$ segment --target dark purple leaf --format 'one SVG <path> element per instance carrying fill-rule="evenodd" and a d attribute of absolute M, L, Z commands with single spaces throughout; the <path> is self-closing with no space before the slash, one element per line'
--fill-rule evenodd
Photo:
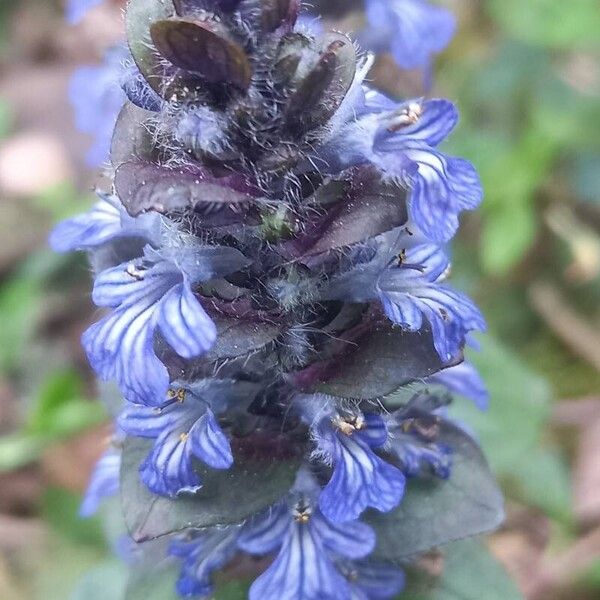
<path fill-rule="evenodd" d="M 274 31 L 284 25 L 287 29 L 292 29 L 297 19 L 300 7 L 300 0 L 262 0 L 262 30 L 268 32 Z"/>
<path fill-rule="evenodd" d="M 110 154 L 112 165 L 116 168 L 123 163 L 135 159 L 151 159 L 155 152 L 155 147 L 149 121 L 155 114 L 138 107 L 130 102 L 127 102 L 120 111 L 112 137 Z"/>
<path fill-rule="evenodd" d="M 257 198 L 251 194 L 254 189 L 238 174 L 216 177 L 206 169 L 173 169 L 142 161 L 129 161 L 120 165 L 115 174 L 115 187 L 117 194 L 130 215 L 134 216 L 150 211 L 165 213 L 192 208 L 202 214 L 214 213 L 220 210 L 231 211 L 236 214 Z"/>
<path fill-rule="evenodd" d="M 400 504 L 394 511 L 385 514 L 372 511 L 366 516 L 366 521 L 377 531 L 377 546 L 373 557 L 395 562 L 417 554 L 421 554 L 446 543 L 486 533 L 498 527 L 504 519 L 503 497 L 479 447 L 465 432 L 447 421 L 441 421 L 438 442 L 452 449 L 453 463 L 449 479 L 414 479 L 409 482 L 405 496 Z"/>
<path fill-rule="evenodd" d="M 183 495 L 175 499 L 166 498 L 152 494 L 140 480 L 139 467 L 151 449 L 153 441 L 139 438 L 128 438 L 124 445 L 121 472 L 121 501 L 126 524 L 132 538 L 138 543 L 192 527 L 198 528 L 237 523 L 260 511 L 281 498 L 292 486 L 302 455 L 302 449 L 283 437 L 270 435 L 266 438 L 257 433 L 245 438 L 235 438 L 231 440 L 235 463 L 229 470 L 214 470 L 198 464 L 198 470 L 204 486 L 194 495 Z"/>
<path fill-rule="evenodd" d="M 431 332 L 426 329 L 416 332 L 405 332 L 388 321 L 378 320 L 365 323 L 350 338 L 340 339 L 337 343 L 338 349 L 329 359 L 314 365 L 295 375 L 295 383 L 307 392 L 329 394 L 335 396 L 358 399 L 373 399 L 383 397 L 416 380 L 423 379 L 449 366 L 442 363 L 433 345 Z M 461 362 L 463 356 L 459 356 L 453 364 Z"/>
<path fill-rule="evenodd" d="M 248 57 L 242 47 L 230 38 L 226 30 L 220 23 L 213 21 L 202 22 L 181 18 L 172 18 L 153 23 L 150 29 L 152 39 L 160 54 L 177 67 L 193 73 L 197 73 L 209 82 L 216 83 L 229 83 L 245 90 L 251 83 L 252 71 Z"/>
<path fill-rule="evenodd" d="M 330 32 L 323 37 L 322 52 L 316 64 L 304 78 L 290 98 L 286 110 L 286 119 L 288 126 L 292 128 L 311 129 L 324 124 L 330 119 L 337 110 L 347 93 L 354 79 L 356 71 L 356 55 L 354 45 L 348 37 L 340 33 Z"/>
<path fill-rule="evenodd" d="M 400 226 L 406 222 L 407 218 L 405 190 L 393 184 L 384 183 L 377 174 L 368 169 L 359 169 L 349 181 L 332 181 L 321 188 L 313 200 L 318 206 L 328 206 L 327 213 L 304 232 L 305 234 L 286 245 L 286 251 L 292 256 L 309 257 L 358 243 Z"/>

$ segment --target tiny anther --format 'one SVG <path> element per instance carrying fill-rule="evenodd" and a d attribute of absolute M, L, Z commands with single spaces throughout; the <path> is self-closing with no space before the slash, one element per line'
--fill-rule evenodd
<path fill-rule="evenodd" d="M 388 128 L 388 131 L 395 132 L 405 127 L 413 125 L 418 122 L 423 112 L 422 105 L 418 103 L 411 103 L 396 115 L 392 120 Z"/>
<path fill-rule="evenodd" d="M 337 415 L 332 420 L 332 424 L 339 430 L 346 435 L 350 436 L 350 435 L 365 428 L 365 422 L 362 415 L 353 415 L 344 417 Z"/>
<path fill-rule="evenodd" d="M 167 393 L 167 400 L 175 400 L 180 403 L 184 402 L 186 395 L 186 391 L 182 388 L 178 388 L 174 389 L 169 389 Z"/>
<path fill-rule="evenodd" d="M 359 579 L 359 575 L 357 571 L 353 569 L 351 569 L 346 573 L 346 577 L 350 582 L 354 582 L 358 580 Z"/>
<path fill-rule="evenodd" d="M 297 504 L 294 508 L 293 512 L 294 520 L 298 523 L 302 524 L 306 524 L 310 520 L 312 513 L 311 507 L 303 502 Z"/>
<path fill-rule="evenodd" d="M 438 277 L 437 281 L 440 282 L 445 280 L 450 277 L 452 270 L 452 266 L 450 263 L 439 277 Z"/>
<path fill-rule="evenodd" d="M 130 263 L 127 267 L 126 269 L 126 273 L 136 280 L 142 280 L 143 278 L 143 270 L 140 270 L 134 263 Z"/>
<path fill-rule="evenodd" d="M 439 424 L 439 419 L 436 417 L 431 419 L 409 418 L 402 422 L 401 428 L 404 433 L 415 433 L 428 440 L 434 440 L 439 434 L 440 427 Z"/>
<path fill-rule="evenodd" d="M 406 254 L 406 249 L 402 249 L 398 256 L 397 255 L 398 266 L 402 266 L 406 260 L 407 255 Z"/>
<path fill-rule="evenodd" d="M 180 434 L 179 438 L 181 442 L 186 442 L 189 437 L 189 433 L 188 433 L 185 432 Z"/>

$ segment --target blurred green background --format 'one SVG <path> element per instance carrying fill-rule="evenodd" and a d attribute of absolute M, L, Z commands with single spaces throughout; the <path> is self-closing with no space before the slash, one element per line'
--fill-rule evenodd
<path fill-rule="evenodd" d="M 492 551 L 507 568 L 528 600 L 600 598 L 600 129 L 600 4 L 595 0 L 447 0 L 460 19 L 460 30 L 448 51 L 437 61 L 434 93 L 457 101 L 463 120 L 445 149 L 473 160 L 480 170 L 487 196 L 480 212 L 465 219 L 454 249 L 454 283 L 477 298 L 489 322 L 490 334 L 480 337 L 482 351 L 470 353 L 492 392 L 489 412 L 480 414 L 464 399 L 452 409 L 476 431 L 507 494 L 508 518 L 504 527 L 488 541 Z M 125 571 L 110 555 L 100 520 L 82 521 L 77 518 L 78 501 L 109 429 L 102 408 L 92 401 L 97 391 L 78 342 L 80 334 L 93 317 L 87 265 L 83 256 L 55 256 L 47 249 L 46 236 L 53 222 L 89 206 L 98 176 L 85 167 L 84 156 L 89 140 L 75 130 L 67 98 L 68 80 L 77 63 L 97 62 L 104 47 L 121 37 L 121 9 L 117 1 L 95 9 L 81 25 L 72 28 L 63 23 L 60 1 L 0 2 L 0 599 L 47 600 L 110 598 L 109 583 L 118 589 Z M 379 59 L 374 76 L 381 87 L 406 95 L 420 92 L 416 74 L 401 74 L 386 57 Z M 464 594 L 463 600 L 488 600 L 488 596 Z"/>

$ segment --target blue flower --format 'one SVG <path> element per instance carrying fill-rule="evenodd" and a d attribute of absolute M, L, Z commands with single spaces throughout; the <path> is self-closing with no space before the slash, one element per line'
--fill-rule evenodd
<path fill-rule="evenodd" d="M 102 500 L 117 494 L 119 490 L 119 479 L 121 459 L 121 450 L 111 445 L 98 461 L 94 469 L 79 511 L 82 517 L 90 517 L 97 511 Z"/>
<path fill-rule="evenodd" d="M 233 458 L 229 442 L 216 420 L 213 410 L 222 410 L 223 404 L 244 396 L 245 388 L 226 381 L 208 381 L 199 382 L 190 387 L 173 388 L 169 393 L 170 399 L 160 407 L 128 406 L 119 417 L 119 426 L 128 434 L 155 439 L 154 447 L 140 467 L 141 478 L 151 491 L 160 495 L 173 497 L 181 493 L 193 493 L 202 486 L 201 479 L 194 469 L 194 458 L 216 469 L 227 469 L 233 464 Z"/>
<path fill-rule="evenodd" d="M 392 414 L 386 416 L 386 423 L 390 432 L 389 450 L 400 462 L 400 468 L 409 477 L 416 477 L 427 471 L 443 479 L 447 479 L 450 475 L 452 463 L 452 448 L 439 439 L 441 420 L 437 413 L 443 410 L 443 404 L 449 400 L 430 395 L 428 392 L 416 393 L 405 406 Z"/>
<path fill-rule="evenodd" d="M 78 68 L 73 74 L 69 88 L 69 97 L 75 112 L 75 122 L 78 129 L 84 133 L 90 134 L 94 139 L 93 144 L 89 150 L 86 159 L 89 166 L 94 167 L 98 166 L 108 159 L 113 130 L 118 114 L 126 99 L 125 94 L 121 88 L 120 81 L 124 68 L 124 61 L 129 56 L 125 48 L 120 46 L 111 49 L 105 55 L 103 64 L 96 66 L 86 66 Z"/>
<path fill-rule="evenodd" d="M 485 331 L 485 321 L 479 310 L 468 297 L 441 283 L 449 270 L 450 261 L 441 247 L 430 244 L 421 244 L 405 250 L 401 246 L 407 238 L 400 235 L 392 244 L 386 239 L 374 244 L 366 262 L 358 262 L 345 272 L 330 279 L 319 288 L 318 299 L 363 302 L 379 299 L 386 315 L 392 321 L 407 331 L 420 331 L 427 322 L 432 333 L 435 348 L 442 360 L 449 361 L 457 357 L 465 343 L 468 332 L 475 330 Z"/>
<path fill-rule="evenodd" d="M 210 246 L 193 246 L 174 249 L 165 249 L 159 253 L 146 246 L 144 257 L 103 271 L 97 278 L 94 286 L 93 299 L 98 306 L 114 308 L 110 314 L 84 332 L 82 340 L 91 365 L 102 379 L 116 379 L 126 399 L 135 403 L 159 407 L 164 403 L 169 384 L 169 375 L 166 368 L 156 355 L 154 349 L 155 332 L 159 331 L 163 338 L 180 357 L 191 359 L 209 350 L 216 338 L 216 327 L 195 296 L 193 289 L 195 284 L 234 272 L 245 266 L 248 262 L 241 253 L 233 248 Z"/>
<path fill-rule="evenodd" d="M 424 68 L 428 67 L 432 55 L 441 52 L 450 43 L 456 28 L 455 18 L 448 10 L 432 5 L 424 0 L 366 0 L 366 15 L 369 27 L 358 34 L 359 39 L 364 48 L 377 52 L 391 52 L 398 65 L 406 69 Z"/>
<path fill-rule="evenodd" d="M 342 567 L 345 574 L 351 583 L 351 593 L 350 600 L 388 600 L 397 596 L 403 589 L 405 582 L 405 577 L 403 571 L 393 566 L 379 563 L 375 563 L 363 561 L 349 563 Z"/>
<path fill-rule="evenodd" d="M 90 9 L 102 3 L 105 0 L 68 0 L 66 8 L 66 17 L 69 23 L 76 24 L 82 20 Z"/>
<path fill-rule="evenodd" d="M 195 597 L 209 597 L 214 591 L 212 576 L 213 572 L 222 568 L 233 558 L 237 551 L 237 536 L 239 532 L 239 526 L 231 526 L 226 528 L 214 528 L 203 531 L 192 532 L 191 536 L 174 540 L 170 545 L 169 553 L 183 560 L 183 564 L 177 584 L 177 593 L 184 598 Z"/>
<path fill-rule="evenodd" d="M 394 180 L 410 190 L 408 205 L 410 217 L 425 236 L 435 242 L 447 242 L 455 233 L 458 227 L 458 216 L 461 211 L 475 209 L 482 200 L 482 188 L 476 171 L 468 161 L 448 156 L 437 150 L 437 146 L 450 134 L 458 119 L 457 111 L 452 103 L 444 99 L 416 100 L 392 107 L 391 101 L 380 94 L 370 92 L 365 94 L 365 103 L 356 119 L 347 123 L 336 135 L 317 151 L 316 158 L 326 171 L 335 172 L 360 164 L 371 163 L 378 167 L 386 178 Z"/>
<path fill-rule="evenodd" d="M 489 402 L 489 393 L 480 375 L 472 363 L 465 361 L 460 364 L 443 370 L 428 378 L 428 382 L 439 384 L 444 386 L 451 392 L 465 397 L 473 401 L 480 410 L 485 410 Z"/>
<path fill-rule="evenodd" d="M 147 213 L 135 218 L 129 216 L 118 199 L 107 194 L 98 193 L 100 200 L 87 212 L 63 221 L 56 226 L 51 233 L 49 239 L 51 247 L 57 252 L 67 252 L 75 250 L 89 250 L 121 237 L 130 237 L 143 239 L 151 243 L 158 241 L 160 234 L 160 216 L 156 213 Z"/>
<path fill-rule="evenodd" d="M 410 250 L 400 258 L 399 263 L 383 271 L 377 283 L 378 294 L 386 314 L 393 322 L 410 331 L 419 331 L 422 327 L 425 318 L 431 329 L 435 348 L 442 360 L 449 361 L 456 357 L 462 349 L 468 332 L 474 330 L 485 331 L 485 322 L 478 308 L 469 298 L 447 286 L 439 284 L 449 266 L 449 262 L 441 248 L 429 245 L 422 245 Z"/>
<path fill-rule="evenodd" d="M 399 504 L 404 492 L 405 478 L 401 471 L 378 456 L 373 449 L 384 447 L 388 440 L 387 427 L 382 417 L 374 414 L 364 414 L 358 411 L 346 412 L 337 411 L 328 398 L 312 397 L 312 401 L 306 397 L 301 403 L 305 406 L 304 418 L 311 424 L 311 434 L 316 446 L 314 456 L 332 467 L 333 471 L 330 479 L 319 496 L 319 507 L 326 518 L 334 522 L 354 521 L 368 506 L 383 512 L 390 511 Z"/>
<path fill-rule="evenodd" d="M 351 585 L 337 567 L 336 560 L 345 559 L 354 560 L 364 558 L 374 549 L 375 535 L 370 527 L 357 521 L 338 524 L 330 522 L 310 499 L 299 498 L 291 510 L 285 502 L 271 509 L 244 526 L 238 538 L 238 547 L 254 556 L 268 554 L 280 548 L 276 558 L 264 573 L 255 580 L 250 589 L 249 600 L 337 600 L 351 597 Z"/>
<path fill-rule="evenodd" d="M 411 434 L 407 434 L 401 431 L 393 437 L 390 443 L 392 452 L 397 456 L 401 463 L 401 469 L 408 477 L 416 477 L 422 473 L 424 467 L 428 467 L 434 475 L 443 479 L 447 479 L 450 475 L 452 463 L 452 450 L 446 445 L 421 439 Z"/>

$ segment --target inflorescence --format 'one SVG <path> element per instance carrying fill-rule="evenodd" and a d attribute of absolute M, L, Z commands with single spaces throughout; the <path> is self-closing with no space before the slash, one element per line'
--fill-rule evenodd
<path fill-rule="evenodd" d="M 384 599 L 394 597 L 405 584 L 400 562 L 450 540 L 490 530 L 501 520 L 501 500 L 475 442 L 446 415 L 451 393 L 469 396 L 483 408 L 488 395 L 473 367 L 462 360 L 469 332 L 485 330 L 484 320 L 472 300 L 446 283 L 451 268 L 446 246 L 457 231 L 461 212 L 476 209 L 483 195 L 475 168 L 466 160 L 446 155 L 439 147 L 457 124 L 458 112 L 449 100 L 417 98 L 397 102 L 365 83 L 372 61 L 346 36 L 299 17 L 299 0 L 130 0 L 126 18 L 130 56 L 118 74 L 122 106 L 110 146 L 112 186 L 88 213 L 61 223 L 50 240 L 57 251 L 87 250 L 95 273 L 93 299 L 103 316 L 83 334 L 83 344 L 97 376 L 117 383 L 122 396 L 113 442 L 97 466 L 81 512 L 93 514 L 102 498 L 121 490 L 125 521 L 135 543 L 169 535 L 168 553 L 180 561 L 179 593 L 184 597 L 208 597 L 214 590 L 213 574 L 246 555 L 271 559 L 251 562 L 258 574 L 250 589 L 251 600 Z M 404 67 L 423 66 L 450 41 L 455 22 L 446 12 L 419 0 L 366 1 L 368 21 L 386 33 L 378 38 Z M 484 483 L 469 491 L 489 512 L 443 530 L 437 509 L 417 520 L 410 510 L 427 510 L 421 499 L 446 494 L 443 481 L 454 477 L 455 465 L 472 476 L 480 468 Z"/>

